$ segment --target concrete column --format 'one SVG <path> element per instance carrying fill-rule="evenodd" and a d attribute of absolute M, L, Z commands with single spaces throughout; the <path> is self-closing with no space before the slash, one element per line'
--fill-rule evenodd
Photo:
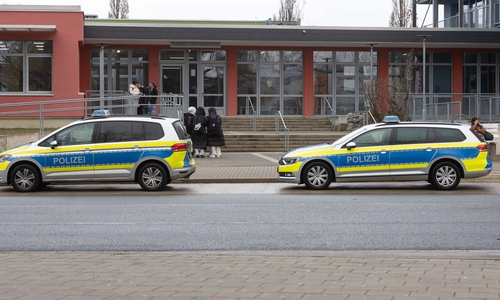
<path fill-rule="evenodd" d="M 439 27 L 438 22 L 439 24 L 439 11 L 438 2 L 437 0 L 433 0 L 433 27 L 435 28 Z"/>

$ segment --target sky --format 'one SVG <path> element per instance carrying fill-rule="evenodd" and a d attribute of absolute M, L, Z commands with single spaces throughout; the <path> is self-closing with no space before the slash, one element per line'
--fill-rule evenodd
<path fill-rule="evenodd" d="M 280 5 L 280 0 L 169 0 L 128 0 L 129 6 L 129 19 L 160 19 L 201 20 L 254 20 L 263 21 L 273 17 L 278 12 Z M 303 10 L 303 15 L 301 25 L 306 26 L 337 26 L 360 27 L 387 27 L 392 9 L 392 0 L 306 0 Z M 86 14 L 94 14 L 106 19 L 109 9 L 109 0 L 0 0 L 0 4 L 17 5 L 79 5 Z M 418 27 L 422 23 L 427 7 L 426 5 L 418 5 Z M 433 22 L 430 11 L 425 24 Z"/>

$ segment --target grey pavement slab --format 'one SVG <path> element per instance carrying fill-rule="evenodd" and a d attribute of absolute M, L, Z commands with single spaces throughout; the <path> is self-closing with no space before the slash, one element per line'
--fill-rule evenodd
<path fill-rule="evenodd" d="M 160 253 L 100 252 L 91 253 L 69 252 L 0 252 L 0 299 L 408 299 L 500 299 L 500 251 L 440 251 L 422 252 L 376 251 L 362 252 L 239 252 L 203 253 L 192 252 Z"/>

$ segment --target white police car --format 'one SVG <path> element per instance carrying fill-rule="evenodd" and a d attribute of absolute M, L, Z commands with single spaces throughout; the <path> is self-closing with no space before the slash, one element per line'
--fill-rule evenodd
<path fill-rule="evenodd" d="M 386 122 L 368 125 L 358 129 L 332 143 L 328 143 L 296 149 L 284 154 L 279 161 L 278 172 L 280 181 L 304 184 L 311 189 L 325 189 L 333 182 L 398 181 L 429 181 L 436 189 L 447 190 L 454 189 L 459 183 L 462 178 L 475 178 L 488 175 L 492 169 L 492 164 L 488 157 L 488 147 L 486 143 L 481 141 L 466 125 L 454 123 L 400 122 L 398 118 L 391 118 Z"/>
<path fill-rule="evenodd" d="M 195 172 L 196 165 L 191 155 L 192 144 L 179 120 L 161 117 L 142 116 L 112 116 L 104 114 L 76 121 L 63 127 L 39 141 L 8 150 L 0 154 L 0 183 L 9 184 L 16 190 L 22 192 L 32 192 L 43 184 L 70 181 L 134 181 L 139 183 L 144 190 L 153 191 L 160 190 L 172 180 L 189 176 Z"/>

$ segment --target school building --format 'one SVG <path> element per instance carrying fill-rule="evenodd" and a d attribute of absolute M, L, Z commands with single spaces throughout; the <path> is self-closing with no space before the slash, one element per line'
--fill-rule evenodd
<path fill-rule="evenodd" d="M 444 11 L 445 20 L 439 20 L 437 12 L 432 18 L 432 23 L 422 27 L 402 28 L 321 27 L 265 21 L 115 20 L 86 16 L 79 6 L 44 6 L 0 5 L 0 104 L 84 98 L 88 91 L 127 91 L 130 83 L 135 80 L 145 84 L 155 81 L 161 93 L 170 93 L 181 96 L 184 111 L 190 106 L 216 107 L 220 114 L 230 116 L 256 114 L 261 116 L 274 115 L 279 110 L 283 115 L 304 116 L 329 115 L 333 109 L 338 116 L 365 109 L 364 85 L 373 80 L 378 81 L 379 87 L 390 82 L 408 82 L 412 95 L 428 95 L 426 101 L 457 101 L 451 95 L 474 95 L 478 99 L 496 99 L 496 111 L 500 97 L 500 43 L 499 18 L 500 0 L 419 0 L 418 5 L 441 7 Z M 412 65 L 406 60 L 410 52 L 414 58 Z"/>

